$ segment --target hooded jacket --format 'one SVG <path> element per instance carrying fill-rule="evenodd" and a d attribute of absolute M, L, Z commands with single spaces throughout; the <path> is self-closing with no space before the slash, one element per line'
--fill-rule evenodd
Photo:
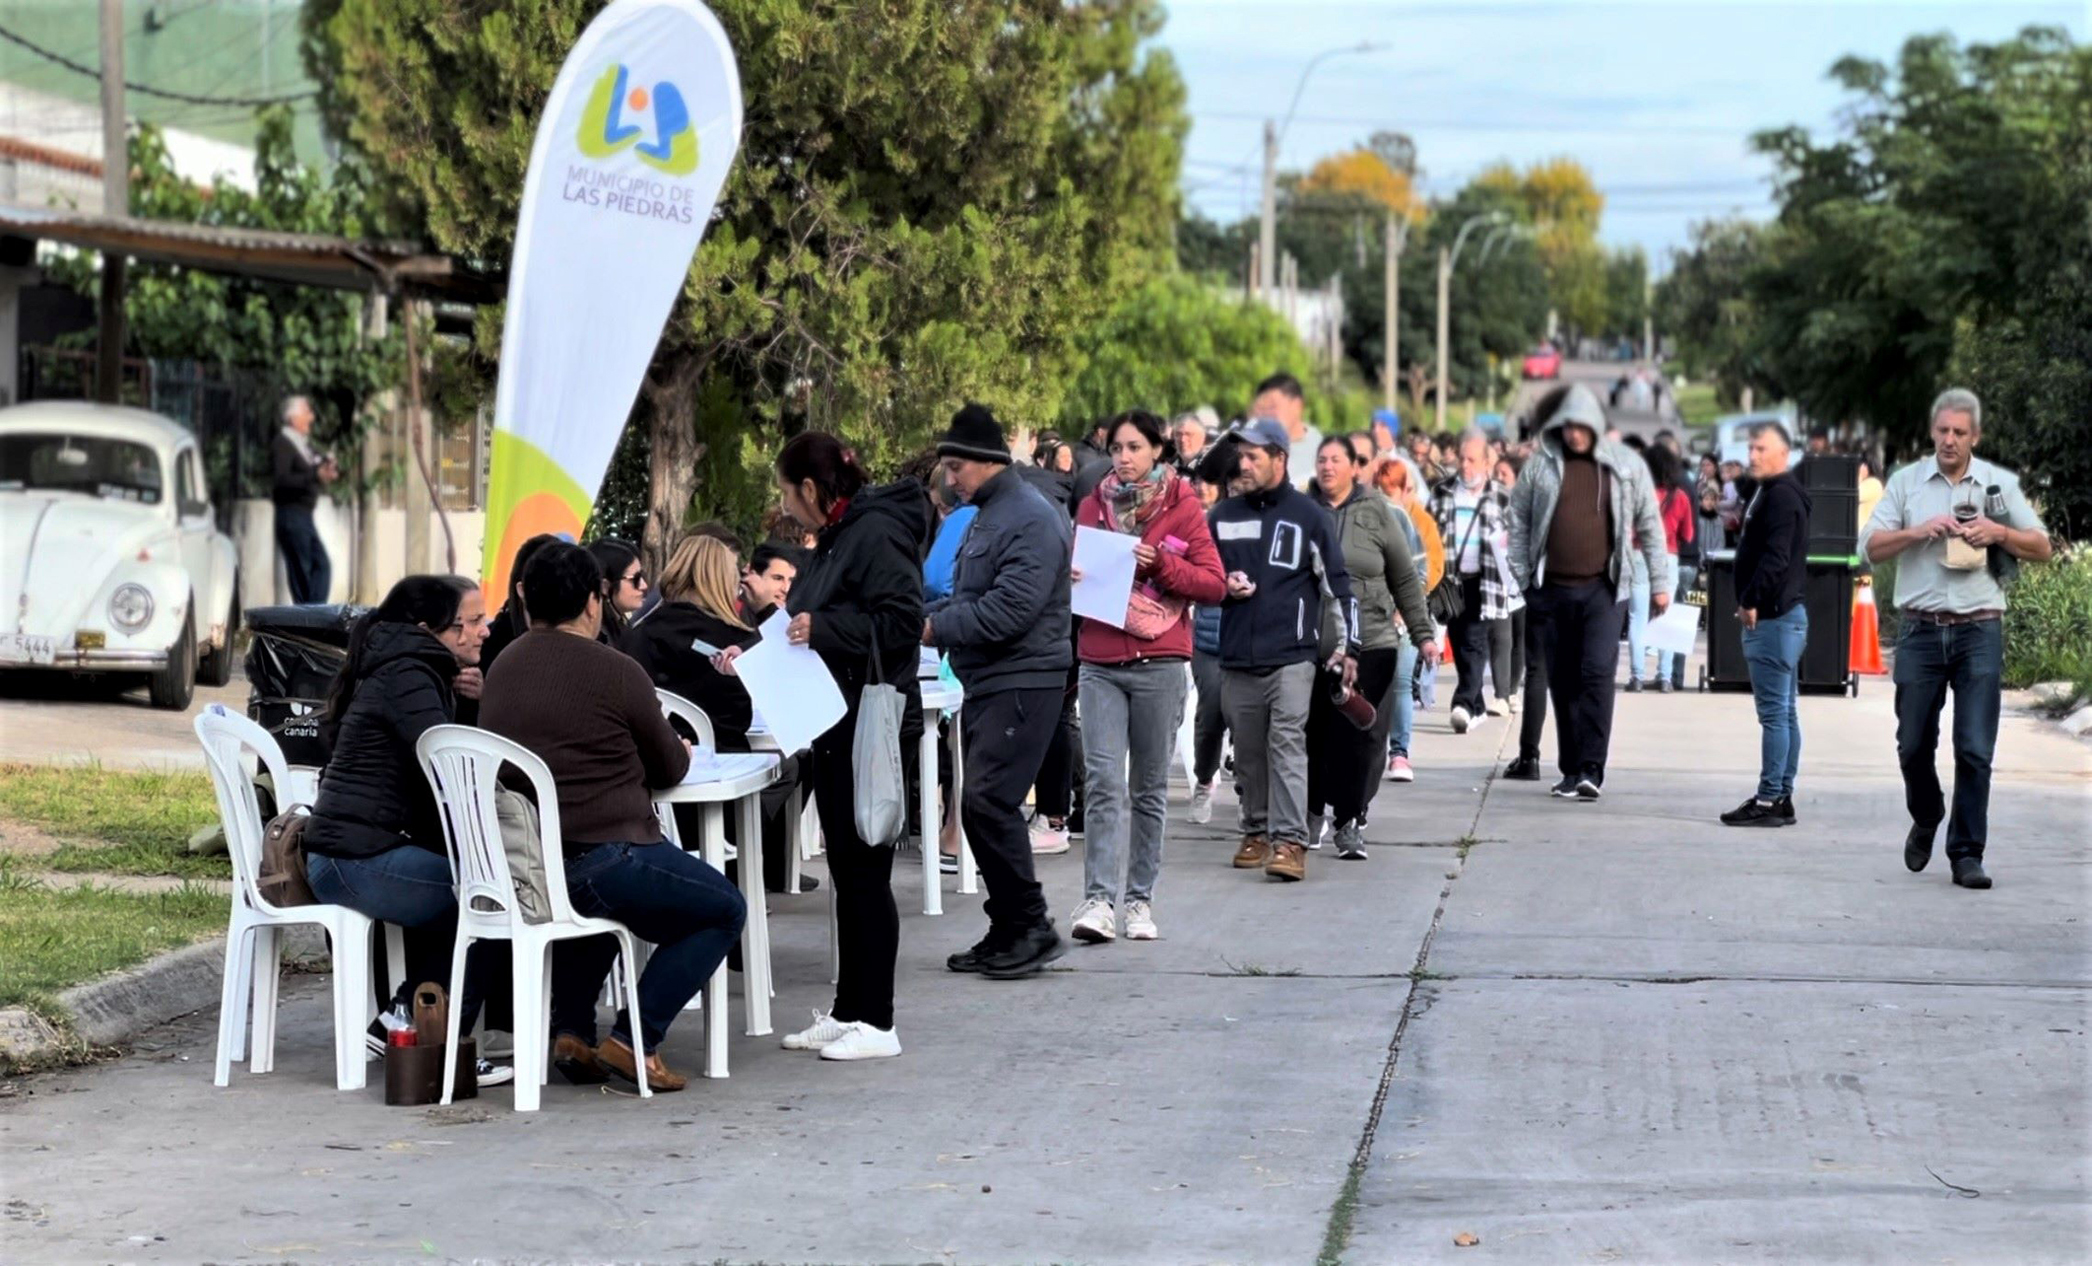
<path fill-rule="evenodd" d="M 1432 642 L 1433 631 L 1409 538 L 1411 531 L 1406 514 L 1361 480 L 1343 503 L 1330 507 L 1319 486 L 1309 495 L 1335 518 L 1344 566 L 1357 602 L 1358 641 L 1362 650 L 1393 649 L 1399 647 L 1396 619 L 1398 610 L 1411 642 L 1420 647 Z M 1327 600 L 1324 605 L 1320 651 L 1324 658 L 1342 648 L 1343 630 L 1339 603 Z"/>
<path fill-rule="evenodd" d="M 1016 467 L 1006 467 L 976 489 L 969 500 L 979 511 L 960 548 L 950 597 L 929 606 L 935 646 L 943 649 L 969 697 L 1004 690 L 1066 686 L 1074 657 L 1070 626 L 1072 527 L 1069 517 L 1025 480 Z"/>
<path fill-rule="evenodd" d="M 921 483 L 911 478 L 862 490 L 850 499 L 841 516 L 820 532 L 812 559 L 796 578 L 786 603 L 787 613 L 812 615 L 809 646 L 821 655 L 852 707 L 871 676 L 871 653 L 876 638 L 883 679 L 912 698 L 918 695 L 916 667 L 923 624 L 922 564 L 935 530 L 927 494 Z"/>
<path fill-rule="evenodd" d="M 1136 576 L 1136 583 L 1149 582 L 1166 594 L 1201 604 L 1219 603 L 1224 595 L 1224 577 L 1206 520 L 1204 507 L 1192 482 L 1172 473 L 1167 488 L 1159 494 L 1164 502 L 1143 530 L 1140 540 L 1158 551 L 1152 570 Z M 1108 665 L 1151 659 L 1190 659 L 1193 649 L 1192 613 L 1187 609 L 1185 617 L 1154 640 L 1144 640 L 1100 620 L 1084 619 L 1078 632 L 1078 658 L 1085 663 Z M 1108 531 L 1101 486 L 1080 504 L 1075 524 Z M 1183 543 L 1182 553 L 1171 552 L 1162 543 L 1173 536 Z"/>
<path fill-rule="evenodd" d="M 460 667 L 453 652 L 422 626 L 388 621 L 371 626 L 363 650 L 363 675 L 340 722 L 302 843 L 308 852 L 347 858 L 373 857 L 399 847 L 414 846 L 446 854 L 434 797 L 416 759 L 415 742 L 432 726 L 451 723 L 456 715 L 451 684 Z"/>
<path fill-rule="evenodd" d="M 1333 517 L 1302 493 L 1284 482 L 1278 487 L 1226 498 L 1215 506 L 1209 519 L 1225 576 L 1239 570 L 1256 586 L 1248 598 L 1225 597 L 1223 602 L 1220 655 L 1224 669 L 1261 671 L 1317 659 L 1324 592 L 1337 602 L 1346 651 L 1359 649 L 1358 606 L 1344 565 L 1342 546 Z"/>
<path fill-rule="evenodd" d="M 1605 440 L 1590 422 L 1577 422 L 1598 434 L 1592 451 L 1610 500 L 1613 539 L 1608 552 L 1608 579 L 1616 598 L 1625 598 L 1628 586 L 1628 562 L 1639 540 L 1654 593 L 1674 593 L 1676 581 L 1647 464 L 1623 446 Z M 1526 464 L 1510 496 L 1509 557 L 1512 577 L 1521 590 L 1530 591 L 1544 580 L 1545 550 L 1561 488 L 1563 470 L 1562 433 L 1569 420 L 1559 415 L 1545 424 L 1532 457 Z"/>
<path fill-rule="evenodd" d="M 644 669 L 655 687 L 680 695 L 700 707 L 711 724 L 719 751 L 748 751 L 747 733 L 752 719 L 752 705 L 746 688 L 739 679 L 718 672 L 712 665 L 712 655 L 729 646 L 750 647 L 761 639 L 753 629 L 737 628 L 686 601 L 664 601 L 627 632 L 618 647 Z"/>

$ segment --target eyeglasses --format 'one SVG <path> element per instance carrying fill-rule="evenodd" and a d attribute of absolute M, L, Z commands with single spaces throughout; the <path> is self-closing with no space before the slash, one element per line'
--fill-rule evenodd
<path fill-rule="evenodd" d="M 648 583 L 644 571 L 639 571 L 622 578 L 623 583 L 628 584 L 636 589 L 645 589 Z"/>

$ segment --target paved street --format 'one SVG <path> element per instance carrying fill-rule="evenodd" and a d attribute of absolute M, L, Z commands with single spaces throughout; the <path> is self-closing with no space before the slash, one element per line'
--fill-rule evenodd
<path fill-rule="evenodd" d="M 1904 872 L 1888 683 L 1869 678 L 1857 699 L 1806 697 L 1799 829 L 1727 832 L 1712 820 L 1749 790 L 1757 745 L 1745 695 L 1623 696 L 1607 799 L 1595 808 L 1549 800 L 1543 784 L 1494 783 L 1504 723 L 1455 739 L 1433 715 L 1418 740 L 1419 783 L 1382 789 L 1363 865 L 1312 855 L 1309 882 L 1287 887 L 1229 870 L 1227 834 L 1176 824 L 1157 909 L 1165 940 L 1071 951 L 1062 971 L 1005 985 L 945 973 L 940 959 L 979 934 L 978 899 L 947 894 L 943 919 L 920 917 L 919 869 L 902 865 L 901 1060 L 825 1066 L 735 1028 L 732 1078 L 652 1101 L 554 1084 L 537 1115 L 513 1115 L 505 1089 L 450 1112 L 382 1107 L 380 1087 L 345 1096 L 332 1090 L 324 981 L 288 980 L 277 1071 L 211 1088 L 211 1016 L 177 1023 L 116 1064 L 29 1080 L 0 1104 L 5 1257 L 17 1261 L 715 1260 L 738 1262 L 1311 1262 L 1332 1242 L 1349 1262 L 2065 1262 L 2092 1257 L 2092 1183 L 2087 1171 L 2088 836 L 2092 749 L 2027 716 L 2008 717 L 2000 745 L 1988 894 Z M 825 903 L 817 896 L 775 901 L 779 1023 L 825 1004 Z M 1080 854 L 1043 864 L 1062 919 L 1079 894 Z M 700 1035 L 692 1022 L 670 1038 L 670 1062 L 694 1068 Z"/>
<path fill-rule="evenodd" d="M 96 762 L 111 766 L 165 768 L 179 765 L 201 769 L 204 761 L 193 730 L 194 717 L 213 701 L 244 713 L 249 690 L 244 676 L 237 672 L 227 687 L 197 686 L 190 708 L 182 712 L 154 708 L 147 701 L 143 685 L 121 694 L 90 679 L 77 681 L 64 675 L 15 674 L 0 684 L 0 762 Z"/>

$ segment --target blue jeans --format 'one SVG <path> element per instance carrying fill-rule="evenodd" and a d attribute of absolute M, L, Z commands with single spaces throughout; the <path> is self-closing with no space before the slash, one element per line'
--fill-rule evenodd
<path fill-rule="evenodd" d="M 1629 654 L 1628 669 L 1630 682 L 1644 680 L 1646 656 L 1644 633 L 1650 617 L 1651 581 L 1644 556 L 1637 551 L 1632 558 L 1626 634 Z"/>
<path fill-rule="evenodd" d="M 1414 644 L 1405 640 L 1399 650 L 1395 674 L 1390 693 L 1392 720 L 1389 732 L 1389 755 L 1407 757 L 1412 737 L 1416 702 L 1414 678 L 1419 652 Z"/>
<path fill-rule="evenodd" d="M 1897 745 L 1909 812 L 1915 826 L 1932 828 L 1948 815 L 1934 761 L 1943 706 L 1950 688 L 1955 699 L 1952 738 L 1955 761 L 1952 813 L 1948 823 L 1946 853 L 1949 859 L 1982 858 L 1987 836 L 1987 806 L 2001 705 L 2002 623 L 1997 620 L 1950 626 L 1927 623 L 1906 613 L 1896 645 L 1893 669 L 1898 722 Z"/>
<path fill-rule="evenodd" d="M 1186 664 L 1176 660 L 1157 660 L 1118 665 L 1081 663 L 1079 693 L 1083 725 L 1085 769 L 1085 898 L 1110 902 L 1151 900 L 1161 865 L 1168 804 L 1168 772 L 1174 737 L 1181 723 L 1187 690 Z"/>
<path fill-rule="evenodd" d="M 1683 677 L 1687 657 L 1682 653 L 1658 651 L 1656 659 L 1656 679 L 1661 682 L 1667 675 L 1675 686 L 1682 688 L 1684 683 Z M 1677 561 L 1677 556 L 1673 555 L 1674 566 L 1678 577 L 1678 582 L 1673 597 L 1674 605 L 1680 602 L 1691 589 L 1697 574 L 1696 566 Z"/>
<path fill-rule="evenodd" d="M 746 918 L 745 900 L 731 882 L 698 857 L 660 840 L 649 844 L 604 843 L 565 858 L 566 878 L 571 905 L 578 914 L 615 919 L 655 946 L 639 982 L 641 1032 L 647 1051 L 657 1050 L 685 1004 L 705 986 L 741 932 Z M 596 999 L 618 950 L 614 938 L 603 936 L 555 944 L 552 1033 L 574 1035 L 594 1044 Z M 621 1009 L 611 1035 L 630 1044 L 632 1018 Z"/>
<path fill-rule="evenodd" d="M 1742 630 L 1742 645 L 1761 730 L 1761 773 L 1756 795 L 1759 800 L 1771 804 L 1792 795 L 1802 743 L 1798 714 L 1798 687 L 1799 667 L 1807 638 L 1807 611 L 1799 604 L 1777 618 L 1761 618 L 1755 627 Z"/>
<path fill-rule="evenodd" d="M 404 978 L 392 1004 L 406 1007 L 416 986 L 424 982 L 437 982 L 448 988 L 457 921 L 457 903 L 450 863 L 446 857 L 409 844 L 367 857 L 336 857 L 309 852 L 306 857 L 307 879 L 321 903 L 342 905 L 376 920 L 402 927 Z M 481 952 L 477 945 L 468 958 L 460 1032 L 470 1030 L 483 997 Z"/>

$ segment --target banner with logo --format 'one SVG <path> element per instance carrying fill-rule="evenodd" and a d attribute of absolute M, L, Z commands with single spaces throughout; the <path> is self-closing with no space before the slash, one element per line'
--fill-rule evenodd
<path fill-rule="evenodd" d="M 697 0 L 614 0 L 585 29 L 554 82 L 536 133 L 524 189 L 509 278 L 497 394 L 483 562 L 490 608 L 508 592 L 508 569 L 519 544 L 540 532 L 577 540 L 739 145 L 743 108 L 735 56 L 715 16 Z"/>

